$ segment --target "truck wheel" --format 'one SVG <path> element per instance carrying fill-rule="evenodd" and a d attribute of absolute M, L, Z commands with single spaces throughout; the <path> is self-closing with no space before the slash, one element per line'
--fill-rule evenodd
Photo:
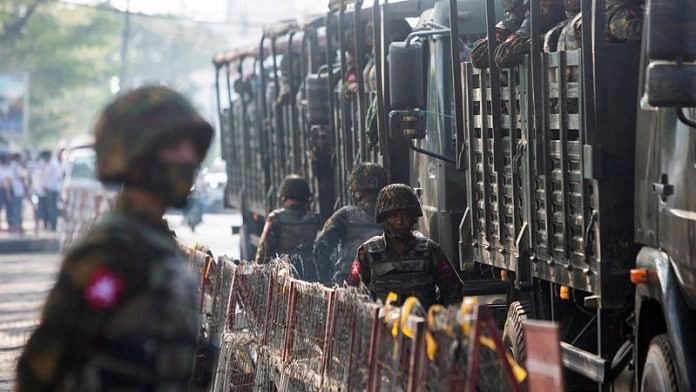
<path fill-rule="evenodd" d="M 529 310 L 529 305 L 521 303 L 520 301 L 515 301 L 510 305 L 504 327 L 503 332 L 503 344 L 508 352 L 510 352 L 518 363 L 523 366 L 526 360 L 526 345 L 523 330 L 523 321 L 528 318 Z"/>
<path fill-rule="evenodd" d="M 672 350 L 666 333 L 653 338 L 650 344 L 642 375 L 641 384 L 641 391 L 678 391 L 676 371 Z"/>

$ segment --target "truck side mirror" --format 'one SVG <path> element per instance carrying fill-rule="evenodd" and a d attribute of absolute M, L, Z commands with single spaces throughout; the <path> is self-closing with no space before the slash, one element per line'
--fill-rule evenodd
<path fill-rule="evenodd" d="M 424 50 L 421 42 L 413 42 L 408 44 L 405 42 L 394 42 L 390 44 L 388 57 L 389 65 L 389 77 L 390 107 L 394 110 L 403 110 L 422 109 L 425 107 L 424 80 Z"/>
<path fill-rule="evenodd" d="M 330 121 L 329 98 L 329 80 L 328 75 L 321 72 L 307 75 L 305 82 L 306 90 L 308 124 L 312 125 L 328 125 Z"/>
<path fill-rule="evenodd" d="M 395 110 L 390 112 L 389 116 L 390 128 L 395 135 L 402 135 L 412 139 L 424 139 L 426 136 L 426 117 L 424 113 L 419 110 Z"/>
<path fill-rule="evenodd" d="M 656 107 L 696 107 L 696 64 L 692 64 L 696 59 L 696 24 L 694 20 L 696 16 L 696 3 L 692 0 L 650 0 L 648 4 L 647 21 L 647 52 L 650 63 L 647 70 L 647 89 L 646 93 L 649 105 Z"/>
<path fill-rule="evenodd" d="M 414 139 L 421 139 L 425 138 L 426 121 L 424 112 L 419 111 L 425 108 L 425 97 L 424 52 L 423 45 L 419 42 L 394 42 L 390 44 L 388 60 L 389 64 L 389 83 L 390 99 L 389 128 L 395 135 L 402 135 Z"/>
<path fill-rule="evenodd" d="M 692 107 L 696 106 L 696 65 L 692 64 L 683 64 L 679 65 L 674 63 L 658 62 L 653 62 L 648 66 L 647 75 L 647 92 L 648 102 L 651 106 L 658 107 Z"/>

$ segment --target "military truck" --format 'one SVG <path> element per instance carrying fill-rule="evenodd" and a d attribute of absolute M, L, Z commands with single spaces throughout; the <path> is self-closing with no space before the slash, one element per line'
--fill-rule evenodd
<path fill-rule="evenodd" d="M 496 1 L 415 1 L 374 3 L 370 9 L 361 2 L 331 1 L 327 15 L 307 23 L 265 32 L 259 48 L 249 57 L 249 75 L 262 80 L 243 113 L 249 120 L 236 126 L 233 110 L 222 108 L 223 154 L 229 160 L 240 159 L 239 183 L 228 183 L 231 202 L 239 194 L 249 255 L 265 213 L 274 206 L 274 190 L 285 171 L 299 171 L 311 179 L 317 200 L 314 207 L 325 216 L 350 200 L 344 186 L 346 173 L 357 162 L 369 160 L 384 164 L 394 182 L 407 182 L 416 188 L 425 210 L 419 229 L 442 244 L 445 252 L 460 263 L 466 279 L 465 295 L 500 294 L 507 299 L 496 307 L 506 313 L 502 326 L 505 344 L 518 361 L 525 364 L 526 349 L 521 323 L 528 318 L 556 321 L 560 326 L 568 390 L 607 389 L 624 376 L 639 390 L 696 390 L 696 338 L 688 332 L 696 326 L 696 202 L 692 180 L 696 180 L 696 64 L 696 5 L 690 0 L 648 0 L 644 6 L 643 38 L 639 43 L 609 42 L 606 37 L 605 0 L 581 0 L 582 48 L 575 50 L 542 54 L 540 41 L 534 39 L 522 63 L 510 69 L 475 69 L 468 60 L 467 49 L 476 38 L 495 36 L 494 24 L 504 16 Z M 277 49 L 266 43 L 290 34 L 302 34 L 300 70 L 290 88 L 297 96 L 287 107 L 293 114 L 282 118 L 269 108 L 278 93 Z M 540 0 L 529 0 L 531 37 L 541 37 Z M 391 26 L 408 18 L 413 31 L 404 39 L 393 34 Z M 374 45 L 362 44 L 361 39 L 371 22 Z M 373 87 L 364 83 L 369 74 L 360 75 L 371 63 L 374 70 Z M 489 63 L 494 65 L 495 40 L 489 38 Z M 216 62 L 217 71 L 228 68 L 235 60 Z M 359 82 L 350 94 L 344 94 L 353 77 Z M 269 80 L 277 90 L 266 93 Z M 242 106 L 230 97 L 229 107 Z"/>

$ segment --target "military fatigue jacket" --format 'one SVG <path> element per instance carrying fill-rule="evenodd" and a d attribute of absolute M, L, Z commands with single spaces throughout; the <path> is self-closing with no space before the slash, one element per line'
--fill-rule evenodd
<path fill-rule="evenodd" d="M 314 257 L 320 282 L 332 282 L 340 284 L 346 279 L 348 271 L 358 249 L 365 241 L 381 233 L 384 227 L 376 222 L 375 217 L 375 199 L 362 201 L 357 204 L 343 207 L 336 211 L 326 222 L 323 228 L 319 233 L 314 244 Z M 335 262 L 330 258 L 334 252 L 338 252 Z"/>
<path fill-rule="evenodd" d="M 437 243 L 421 235 L 416 235 L 409 240 L 403 254 L 398 255 L 390 249 L 384 234 L 372 238 L 366 242 L 359 248 L 355 259 L 351 265 L 348 278 L 349 284 L 357 285 L 361 282 L 365 284 L 376 298 L 385 301 L 387 294 L 393 292 L 399 296 L 398 305 L 410 296 L 416 296 L 426 309 L 436 303 L 448 305 L 461 301 L 463 284 L 455 268 Z M 439 298 L 436 297 L 436 286 L 439 291 Z"/>
<path fill-rule="evenodd" d="M 506 18 L 498 22 L 495 27 L 495 39 L 496 45 L 507 38 L 511 34 L 519 29 L 523 20 L 516 18 L 509 13 Z M 488 56 L 488 41 L 485 37 L 476 41 L 473 45 L 471 52 L 471 61 L 473 66 L 480 69 L 484 69 L 489 67 Z"/>
<path fill-rule="evenodd" d="M 67 252 L 55 284 L 49 294 L 43 309 L 39 326 L 31 336 L 18 362 L 16 387 L 18 391 L 62 390 L 67 391 L 96 391 L 127 390 L 178 391 L 193 388 L 189 385 L 195 354 L 199 321 L 196 296 L 197 282 L 166 225 L 161 219 L 151 220 L 138 216 L 125 204 L 117 203 L 116 211 L 103 216 L 85 236 Z"/>
<path fill-rule="evenodd" d="M 255 259 L 256 263 L 262 264 L 266 263 L 276 256 L 284 254 L 289 256 L 299 275 L 303 280 L 316 281 L 317 276 L 312 253 L 313 246 L 316 235 L 321 226 L 321 219 L 319 215 L 301 205 L 294 205 L 289 207 L 276 209 L 270 213 L 266 221 L 259 243 Z"/>
<path fill-rule="evenodd" d="M 606 29 L 605 33 L 608 41 L 617 42 L 637 42 L 641 39 L 642 29 L 642 19 L 643 11 L 641 8 L 628 5 L 624 0 L 606 0 Z M 580 49 L 582 44 L 582 18 L 580 12 L 571 19 L 561 32 L 558 43 L 558 50 L 569 50 Z"/>

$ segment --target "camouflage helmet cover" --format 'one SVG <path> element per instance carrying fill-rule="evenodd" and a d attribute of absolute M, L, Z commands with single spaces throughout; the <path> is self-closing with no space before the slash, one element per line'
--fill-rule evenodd
<path fill-rule="evenodd" d="M 388 180 L 388 173 L 380 165 L 370 162 L 366 162 L 354 167 L 349 176 L 348 181 L 348 187 L 351 192 L 363 192 L 368 191 L 377 192 L 387 184 Z"/>
<path fill-rule="evenodd" d="M 133 178 L 140 169 L 142 164 L 150 159 L 154 159 L 155 152 L 162 143 L 175 136 L 187 136 L 192 138 L 201 161 L 204 157 L 212 139 L 213 129 L 196 111 L 185 97 L 169 88 L 161 86 L 146 86 L 125 93 L 119 96 L 103 110 L 95 126 L 95 146 L 97 166 L 97 177 L 104 182 L 125 182 Z"/>
<path fill-rule="evenodd" d="M 279 194 L 280 197 L 299 200 L 305 200 L 309 199 L 310 195 L 310 190 L 309 185 L 306 179 L 296 174 L 292 174 L 285 177 L 280 185 Z"/>
<path fill-rule="evenodd" d="M 388 213 L 395 211 L 403 211 L 415 217 L 420 217 L 423 215 L 421 206 L 417 196 L 410 186 L 403 184 L 389 184 L 380 190 L 377 200 L 376 207 L 376 220 L 378 224 L 385 220 Z"/>

